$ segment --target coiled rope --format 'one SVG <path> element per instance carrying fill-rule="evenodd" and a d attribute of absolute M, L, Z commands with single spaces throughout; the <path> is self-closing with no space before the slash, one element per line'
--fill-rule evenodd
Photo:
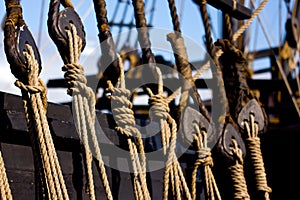
<path fill-rule="evenodd" d="M 233 145 L 230 148 L 233 154 L 235 162 L 234 165 L 233 165 L 229 167 L 230 173 L 231 178 L 233 182 L 234 194 L 234 199 L 239 200 L 250 200 L 250 196 L 249 196 L 245 178 L 244 175 L 243 159 L 242 155 L 242 151 L 238 146 L 237 140 L 233 139 L 232 140 Z"/>
<path fill-rule="evenodd" d="M 258 125 L 255 121 L 255 115 L 251 113 L 249 117 L 249 121 L 245 120 L 243 121 L 244 127 L 246 134 L 246 143 L 248 147 L 251 160 L 253 164 L 255 179 L 256 184 L 256 188 L 258 191 L 262 191 L 266 194 L 264 196 L 266 200 L 270 199 L 269 195 L 272 191 L 270 187 L 268 187 L 267 182 L 263 159 L 261 150 L 260 145 L 260 139 L 258 136 Z"/>

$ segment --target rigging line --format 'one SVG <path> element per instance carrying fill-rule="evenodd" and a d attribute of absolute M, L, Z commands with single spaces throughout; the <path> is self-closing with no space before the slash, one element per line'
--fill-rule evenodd
<path fill-rule="evenodd" d="M 78 10 L 83 4 L 85 0 L 81 0 L 75 7 L 75 10 Z"/>
<path fill-rule="evenodd" d="M 117 0 L 117 5 L 116 5 L 111 19 L 111 23 L 113 23 L 116 17 L 117 13 L 118 12 L 121 1 Z"/>
<path fill-rule="evenodd" d="M 41 5 L 40 16 L 39 27 L 38 38 L 38 42 L 37 40 L 38 44 L 38 47 L 40 47 L 41 43 L 42 36 L 42 32 L 44 17 L 44 16 L 45 0 L 42 0 Z"/>
<path fill-rule="evenodd" d="M 295 17 L 296 17 L 297 8 L 298 2 L 298 0 L 295 0 L 293 8 L 292 16 Z"/>
<path fill-rule="evenodd" d="M 279 35 L 279 52 L 281 51 L 282 37 L 282 31 L 281 27 L 282 23 L 282 1 L 279 1 L 279 5 L 278 9 L 279 13 L 278 11 L 279 15 L 278 15 L 279 31 L 278 29 L 279 33 L 278 33 Z"/>
<path fill-rule="evenodd" d="M 153 25 L 152 24 L 153 21 L 155 8 L 156 0 L 153 0 L 152 3 L 150 10 L 149 9 L 150 14 L 149 21 L 149 25 Z"/>
<path fill-rule="evenodd" d="M 185 0 L 180 0 L 179 15 L 179 19 L 180 25 L 182 22 L 183 14 L 184 14 Z"/>
<path fill-rule="evenodd" d="M 138 46 L 138 35 L 134 45 L 134 48 L 137 48 Z M 145 4 L 144 2 L 145 5 L 145 9 L 147 6 L 149 1 L 147 0 L 145 0 Z M 132 19 L 133 21 L 134 19 L 134 15 Z M 145 11 L 145 16 L 147 14 Z"/>
<path fill-rule="evenodd" d="M 259 15 L 258 16 L 258 20 L 262 28 L 264 35 L 266 38 L 268 44 L 272 53 L 275 58 L 276 62 L 277 65 L 283 80 L 284 80 L 284 82 L 288 91 L 288 92 L 292 99 L 292 101 L 294 105 L 299 117 L 300 117 L 300 109 L 294 95 L 292 90 L 285 73 L 280 62 L 276 58 L 275 53 L 272 49 L 271 43 L 266 28 L 263 23 Z M 254 0 L 251 0 L 251 4 L 255 9 Z"/>
<path fill-rule="evenodd" d="M 84 14 L 82 18 L 82 19 L 84 22 L 93 10 L 94 6 L 93 8 L 93 5 L 91 5 Z"/>
<path fill-rule="evenodd" d="M 122 17 L 120 23 L 119 21 L 120 26 L 118 26 L 119 29 L 117 38 L 115 44 L 117 50 L 120 42 L 121 34 L 121 33 L 124 26 L 123 25 L 124 22 L 127 14 L 129 3 L 126 2 L 125 8 L 124 8 Z"/>

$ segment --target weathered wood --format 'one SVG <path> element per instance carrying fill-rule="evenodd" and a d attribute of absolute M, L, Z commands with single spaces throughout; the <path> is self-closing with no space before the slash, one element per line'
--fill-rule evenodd
<path fill-rule="evenodd" d="M 278 55 L 279 51 L 279 47 L 274 47 L 272 48 L 264 49 L 260 50 L 247 53 L 247 59 L 249 60 L 253 60 L 255 59 L 269 57 L 274 55 Z"/>
<path fill-rule="evenodd" d="M 216 8 L 222 10 L 222 11 L 227 13 L 233 17 L 240 20 L 248 19 L 250 18 L 252 13 L 250 9 L 237 2 L 236 4 L 236 8 L 234 10 L 234 2 L 231 0 L 207 0 L 207 3 Z M 200 5 L 202 2 L 202 0 L 193 0 L 196 4 Z"/>

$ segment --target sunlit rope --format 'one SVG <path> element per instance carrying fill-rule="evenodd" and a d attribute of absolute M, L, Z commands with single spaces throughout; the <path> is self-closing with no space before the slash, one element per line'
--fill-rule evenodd
<path fill-rule="evenodd" d="M 80 37 L 77 34 L 77 30 L 74 24 L 70 24 L 71 30 L 65 30 L 68 36 L 69 52 L 70 52 L 69 59 L 69 63 L 64 65 L 63 70 L 66 71 L 65 76 L 67 81 L 68 89 L 68 94 L 72 95 L 74 99 L 75 117 L 76 123 L 78 127 L 78 131 L 83 143 L 85 150 L 86 156 L 87 170 L 89 193 L 90 199 L 95 199 L 95 190 L 93 181 L 92 168 L 92 161 L 91 148 L 89 142 L 90 138 L 92 142 L 92 146 L 94 150 L 95 157 L 98 161 L 98 165 L 100 170 L 100 176 L 104 187 L 105 193 L 108 199 L 111 200 L 113 199 L 104 164 L 96 133 L 95 126 L 96 115 L 95 112 L 95 97 L 92 88 L 86 85 L 87 81 L 84 74 L 84 70 L 82 66 L 78 64 L 79 59 L 80 57 L 82 41 Z"/>

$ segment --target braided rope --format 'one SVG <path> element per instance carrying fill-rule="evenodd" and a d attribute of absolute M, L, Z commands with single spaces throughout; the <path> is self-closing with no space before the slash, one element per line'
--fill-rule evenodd
<path fill-rule="evenodd" d="M 168 104 L 174 97 L 174 95 L 167 97 L 163 95 L 163 88 L 161 72 L 158 67 L 156 68 L 158 80 L 158 94 L 154 95 L 151 89 L 147 88 L 149 95 L 149 103 L 151 107 L 149 114 L 152 120 L 155 120 L 159 122 L 160 126 L 163 150 L 167 158 L 164 174 L 164 178 L 163 199 L 166 200 L 169 198 L 169 186 L 171 183 L 171 188 L 174 196 L 179 200 L 183 194 L 187 199 L 191 200 L 192 198 L 183 173 L 175 152 L 177 139 L 177 126 L 175 121 L 169 113 L 170 110 Z"/>
<path fill-rule="evenodd" d="M 205 184 L 206 190 L 206 195 L 207 199 L 215 199 L 221 200 L 221 196 L 218 189 L 211 167 L 213 166 L 213 160 L 211 156 L 211 149 L 207 147 L 207 135 L 206 131 L 202 130 L 200 130 L 200 128 L 198 124 L 194 124 L 195 131 L 196 131 L 194 135 L 194 141 L 196 142 L 198 157 L 195 163 L 194 164 L 194 168 L 192 174 L 192 180 L 191 184 L 192 192 L 192 200 L 196 200 L 196 181 L 197 171 L 200 165 L 201 166 L 203 167 Z"/>
<path fill-rule="evenodd" d="M 257 190 L 265 192 L 265 200 L 270 200 L 269 195 L 272 191 L 270 187 L 268 187 L 267 182 L 263 159 L 261 150 L 260 145 L 260 139 L 258 136 L 258 125 L 255 121 L 255 116 L 252 114 L 250 114 L 250 121 L 245 120 L 243 123 L 247 134 L 246 143 L 248 147 L 253 166 Z"/>
<path fill-rule="evenodd" d="M 140 131 L 136 128 L 136 124 L 134 116 L 134 112 L 132 110 L 132 104 L 130 100 L 129 100 L 131 92 L 125 87 L 125 83 L 124 70 L 122 61 L 121 57 L 117 54 L 119 61 L 119 65 L 121 73 L 119 78 L 118 87 L 114 87 L 110 81 L 108 81 L 108 86 L 107 91 L 112 93 L 110 97 L 112 105 L 116 105 L 116 107 L 113 107 L 112 110 L 117 126 L 115 129 L 120 133 L 125 136 L 126 136 L 133 168 L 134 184 L 134 190 L 135 198 L 140 200 L 145 199 L 151 199 L 146 180 L 146 159 L 142 137 Z"/>
<path fill-rule="evenodd" d="M 260 4 L 258 8 L 253 12 L 250 18 L 251 19 L 249 19 L 236 31 L 232 37 L 232 41 L 235 42 L 243 33 L 250 25 L 257 16 L 263 9 L 267 3 L 269 1 L 267 0 L 263 0 Z"/>
<path fill-rule="evenodd" d="M 30 94 L 30 103 L 24 104 L 26 114 L 26 118 L 30 126 L 34 124 L 37 133 L 41 156 L 47 185 L 49 190 L 48 193 L 49 197 L 53 199 L 69 199 L 68 195 L 61 170 L 55 150 L 49 127 L 48 122 L 46 116 L 46 90 L 45 86 L 42 81 L 38 78 L 39 70 L 39 65 L 35 57 L 33 50 L 31 46 L 27 44 L 26 46 L 29 52 L 24 52 L 24 55 L 27 60 L 27 66 L 29 70 L 28 77 L 28 85 L 26 85 L 20 81 L 16 80 L 15 85 L 22 90 L 22 95 L 27 95 L 28 91 Z M 29 116 L 29 110 L 32 110 L 33 117 Z M 29 99 L 25 97 L 24 99 Z M 29 104 L 31 106 L 29 109 Z"/>
<path fill-rule="evenodd" d="M 13 198 L 11 192 L 11 191 L 8 180 L 5 167 L 4 162 L 2 155 L 2 153 L 0 150 L 0 195 L 2 200 L 12 200 Z"/>
<path fill-rule="evenodd" d="M 81 38 L 77 35 L 77 31 L 75 25 L 70 24 L 71 30 L 65 30 L 68 36 L 69 50 L 70 53 L 69 58 L 69 62 L 63 66 L 63 71 L 66 71 L 65 76 L 66 81 L 67 79 L 68 91 L 68 95 L 73 95 L 74 101 L 75 115 L 75 119 L 77 123 L 79 135 L 81 137 L 86 157 L 87 174 L 88 178 L 87 189 L 90 199 L 96 199 L 95 195 L 95 191 L 93 179 L 92 164 L 92 154 L 90 149 L 89 138 L 91 138 L 92 143 L 95 153 L 95 157 L 98 161 L 98 166 L 100 170 L 100 175 L 107 198 L 107 199 L 112 200 L 113 198 L 111 192 L 110 187 L 105 168 L 95 129 L 95 121 L 96 117 L 95 112 L 95 102 L 94 93 L 92 89 L 86 85 L 87 81 L 84 74 L 84 70 L 82 66 L 78 64 L 79 59 L 80 57 L 82 42 Z"/>

